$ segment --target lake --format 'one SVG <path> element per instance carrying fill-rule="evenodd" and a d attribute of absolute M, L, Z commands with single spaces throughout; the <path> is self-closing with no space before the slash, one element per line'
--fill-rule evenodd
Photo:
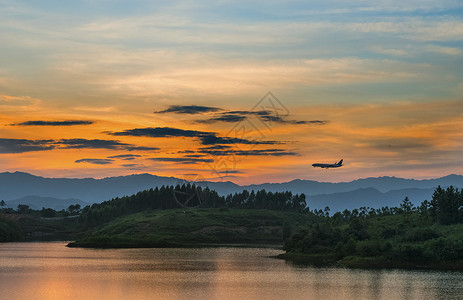
<path fill-rule="evenodd" d="M 0 244 L 0 299 L 177 299 L 463 299 L 463 272 L 453 272 L 388 270 L 355 270 L 340 268 L 320 268 L 297 266 L 282 260 L 269 257 L 282 253 L 281 250 L 265 248 L 240 248 L 234 247 L 179 249 L 109 249 L 104 250 L 92 249 L 66 248 L 64 242 L 10 243 Z"/>

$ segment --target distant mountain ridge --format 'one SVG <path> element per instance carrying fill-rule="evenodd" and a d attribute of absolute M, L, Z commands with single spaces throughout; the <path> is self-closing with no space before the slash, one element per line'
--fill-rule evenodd
<path fill-rule="evenodd" d="M 249 189 L 255 189 L 254 187 L 264 188 L 267 190 L 280 190 L 282 186 L 288 187 L 294 193 L 299 193 L 303 192 L 307 195 L 314 195 L 328 192 L 331 193 L 335 193 L 351 191 L 362 188 L 374 188 L 383 193 L 393 190 L 412 188 L 418 188 L 423 189 L 441 186 L 448 186 L 463 187 L 463 176 L 452 174 L 444 177 L 433 179 L 421 180 L 397 178 L 398 177 L 373 177 L 346 182 L 332 183 L 298 179 L 283 183 L 268 183 L 256 185 L 243 186 Z M 305 192 L 310 189 L 310 193 Z"/>
<path fill-rule="evenodd" d="M 463 189 L 463 176 L 453 174 L 440 178 L 423 180 L 407 179 L 392 177 L 384 177 L 360 179 L 348 182 L 332 183 L 297 179 L 283 183 L 266 183 L 241 186 L 229 181 L 223 182 L 215 182 L 203 181 L 196 184 L 216 190 L 221 196 L 245 190 L 257 190 L 264 189 L 268 191 L 291 191 L 298 194 L 302 193 L 306 194 L 308 205 L 311 209 L 315 208 L 322 209 L 329 205 L 332 211 L 356 208 L 363 206 L 375 207 L 388 206 L 397 206 L 407 195 L 413 203 L 419 204 L 425 199 L 430 200 L 433 190 L 438 186 L 446 187 L 451 185 Z M 58 199 L 68 199 L 79 200 L 89 203 L 97 203 L 117 197 L 134 194 L 140 191 L 158 186 L 182 184 L 185 180 L 173 177 L 164 177 L 148 174 L 140 174 L 99 179 L 87 178 L 82 179 L 60 178 L 46 178 L 21 172 L 5 172 L 0 174 L 0 200 L 10 201 L 32 195 L 39 197 L 49 197 Z"/>
<path fill-rule="evenodd" d="M 0 198 L 6 201 L 32 195 L 62 199 L 71 198 L 79 199 L 86 202 L 92 203 L 105 201 L 119 196 L 130 195 L 139 191 L 156 186 L 169 185 L 174 184 L 181 181 L 173 177 L 163 177 L 147 174 L 111 177 L 101 179 L 87 178 L 81 179 L 59 178 L 46 178 L 21 172 L 6 172 L 0 174 Z"/>
<path fill-rule="evenodd" d="M 421 189 L 413 188 L 393 190 L 383 193 L 374 188 L 361 188 L 353 191 L 337 193 L 308 196 L 307 202 L 310 209 L 323 209 L 327 206 L 330 208 L 331 212 L 342 211 L 346 209 L 350 210 L 361 207 L 380 208 L 384 206 L 393 207 L 399 207 L 406 196 L 415 206 L 419 206 L 425 200 L 431 200 L 434 190 L 433 188 L 429 189 Z"/>

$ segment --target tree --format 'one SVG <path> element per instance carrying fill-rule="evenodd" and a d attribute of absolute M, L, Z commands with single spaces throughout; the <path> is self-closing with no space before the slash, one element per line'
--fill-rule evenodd
<path fill-rule="evenodd" d="M 0 203 L 0 207 L 4 208 L 2 207 L 6 206 L 6 204 L 4 200 L 1 200 Z"/>
<path fill-rule="evenodd" d="M 31 212 L 31 210 L 29 206 L 27 205 L 19 204 L 17 208 L 18 213 L 23 214 L 27 214 Z"/>
<path fill-rule="evenodd" d="M 400 205 L 405 214 L 409 214 L 411 213 L 413 208 L 413 204 L 411 202 L 408 197 L 405 197 L 405 198 L 401 204 Z"/>
<path fill-rule="evenodd" d="M 463 193 L 451 186 L 446 189 L 442 189 L 439 185 L 434 192 L 433 197 L 431 201 L 431 212 L 436 216 L 440 224 L 453 224 L 458 222 L 460 218 L 460 208 L 463 203 Z"/>
<path fill-rule="evenodd" d="M 80 204 L 76 204 L 74 205 L 70 205 L 67 209 L 68 213 L 72 215 L 79 214 L 81 208 Z"/>
<path fill-rule="evenodd" d="M 329 218 L 330 209 L 329 206 L 326 206 L 324 210 L 324 216 L 328 218 Z"/>
<path fill-rule="evenodd" d="M 51 218 L 56 216 L 56 211 L 54 209 L 50 208 L 44 208 L 44 206 L 40 212 L 41 216 L 41 217 L 46 218 Z"/>

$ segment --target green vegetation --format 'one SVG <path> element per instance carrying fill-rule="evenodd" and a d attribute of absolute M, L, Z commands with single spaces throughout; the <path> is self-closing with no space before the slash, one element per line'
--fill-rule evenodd
<path fill-rule="evenodd" d="M 150 210 L 137 213 L 118 218 L 92 230 L 82 239 L 70 244 L 70 246 L 97 247 L 176 247 L 227 244 L 266 244 L 281 245 L 293 227 L 301 226 L 314 221 L 314 215 L 272 210 L 261 210 L 217 208 L 198 208 L 186 210 L 181 209 L 161 210 Z"/>
<path fill-rule="evenodd" d="M 18 226 L 12 222 L 2 219 L 0 219 L 0 242 L 8 242 L 20 240 L 21 234 L 20 230 Z"/>
<path fill-rule="evenodd" d="M 40 210 L 34 210 L 26 205 L 18 205 L 18 209 L 6 208 L 0 209 L 0 242 L 24 241 L 45 240 L 71 240 L 79 236 L 79 226 L 78 217 L 80 210 L 80 204 L 72 205 L 66 210 L 56 211 L 49 208 L 43 208 Z"/>
<path fill-rule="evenodd" d="M 236 243 L 257 244 L 282 244 L 285 238 L 289 237 L 292 228 L 316 216 L 301 213 L 306 208 L 305 195 L 294 195 L 290 192 L 245 191 L 224 197 L 209 189 L 187 184 L 180 186 L 169 186 L 142 191 L 134 195 L 115 199 L 86 207 L 81 212 L 80 223 L 86 234 L 83 238 L 69 245 L 74 246 L 99 247 L 157 247 Z"/>
<path fill-rule="evenodd" d="M 351 267 L 386 267 L 417 268 L 421 267 L 463 270 L 463 193 L 452 187 L 445 189 L 438 187 L 435 191 L 431 202 L 424 201 L 420 207 L 414 207 L 406 197 L 399 208 L 368 209 L 364 207 L 359 210 L 339 212 L 330 217 L 321 211 L 317 212 L 320 217 L 319 221 L 302 228 L 293 234 L 285 243 L 285 248 L 287 252 L 283 257 L 296 259 L 300 262 L 305 258 L 310 262 L 316 257 L 322 256 L 324 261 Z"/>

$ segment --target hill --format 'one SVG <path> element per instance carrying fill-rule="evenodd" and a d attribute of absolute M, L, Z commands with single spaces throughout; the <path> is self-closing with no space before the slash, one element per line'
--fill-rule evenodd
<path fill-rule="evenodd" d="M 88 233 L 84 238 L 68 245 L 72 247 L 122 248 L 127 247 L 177 247 L 225 244 L 282 245 L 288 228 L 298 226 L 307 222 L 315 217 L 310 214 L 306 214 L 269 210 L 236 209 L 221 208 L 210 208 L 206 209 L 191 209 L 186 211 L 182 209 L 156 210 L 150 210 L 128 215 L 111 221 Z"/>

